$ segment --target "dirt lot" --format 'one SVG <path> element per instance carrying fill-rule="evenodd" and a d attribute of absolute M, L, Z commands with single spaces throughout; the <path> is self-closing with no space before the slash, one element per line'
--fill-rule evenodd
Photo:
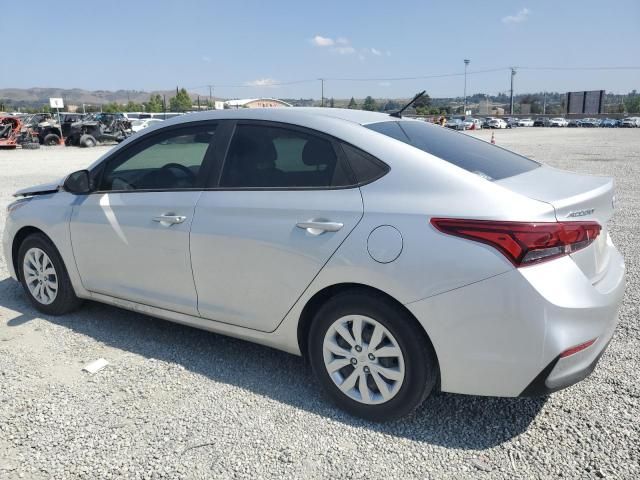
<path fill-rule="evenodd" d="M 618 478 L 637 478 L 640 474 L 640 327 L 640 129 L 522 129 L 494 132 L 497 144 L 558 167 L 581 172 L 616 176 L 619 208 L 610 226 L 612 238 L 625 257 L 628 269 L 626 294 L 614 340 L 593 375 L 578 385 L 543 399 L 503 399 L 441 394 L 431 397 L 414 416 L 391 424 L 372 424 L 353 418 L 334 408 L 323 396 L 302 359 L 273 350 L 89 302 L 80 311 L 65 317 L 45 317 L 30 307 L 18 284 L 9 278 L 4 260 L 0 255 L 0 478 L 173 478 Z M 84 149 L 55 147 L 31 151 L 0 151 L 0 231 L 4 226 L 5 208 L 16 189 L 48 181 L 89 164 L 109 148 Z M 111 364 L 93 376 L 80 371 L 83 365 L 102 356 Z M 482 131 L 473 134 L 488 140 L 492 132 Z"/>

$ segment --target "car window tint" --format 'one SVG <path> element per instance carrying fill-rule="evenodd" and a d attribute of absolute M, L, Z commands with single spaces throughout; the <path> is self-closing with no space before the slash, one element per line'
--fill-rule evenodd
<path fill-rule="evenodd" d="M 335 152 L 331 142 L 323 138 L 287 128 L 251 125 L 239 125 L 230 144 L 222 174 L 220 186 L 226 188 L 293 188 L 345 186 L 351 184 L 347 171 Z"/>
<path fill-rule="evenodd" d="M 466 170 L 490 180 L 498 180 L 520 174 L 536 168 L 541 164 L 534 161 L 465 134 L 455 132 L 448 129 L 418 121 L 392 121 L 365 125 L 370 129 L 406 143 Z"/>
<path fill-rule="evenodd" d="M 362 184 L 369 183 L 383 176 L 389 171 L 389 167 L 378 159 L 348 144 L 342 144 L 342 148 L 348 160 L 348 162 L 356 178 L 358 184 Z"/>
<path fill-rule="evenodd" d="M 197 179 L 206 153 L 213 140 L 215 132 L 215 126 L 210 126 L 195 130 L 182 130 L 171 133 L 167 133 L 152 137 L 149 143 L 132 155 L 116 158 L 114 162 L 109 162 L 106 166 L 102 178 L 100 190 L 125 190 L 176 189 L 193 188 L 197 186 Z"/>

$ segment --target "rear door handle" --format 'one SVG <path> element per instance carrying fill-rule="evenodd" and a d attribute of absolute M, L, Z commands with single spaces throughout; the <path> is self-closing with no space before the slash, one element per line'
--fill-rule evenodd
<path fill-rule="evenodd" d="M 303 229 L 307 230 L 307 232 L 313 235 L 319 235 L 325 232 L 336 232 L 343 228 L 343 223 L 324 221 L 311 221 L 307 222 L 300 222 L 296 224 L 297 227 Z"/>
<path fill-rule="evenodd" d="M 164 214 L 152 217 L 152 220 L 161 224 L 161 225 L 168 226 L 175 224 L 179 224 L 184 222 L 187 217 L 185 216 L 169 214 Z"/>

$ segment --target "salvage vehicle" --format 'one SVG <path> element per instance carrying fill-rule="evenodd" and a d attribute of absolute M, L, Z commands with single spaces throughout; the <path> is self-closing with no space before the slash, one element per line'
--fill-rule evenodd
<path fill-rule="evenodd" d="M 389 420 L 409 414 L 434 391 L 509 397 L 544 395 L 580 381 L 592 372 L 613 335 L 623 294 L 625 265 L 606 227 L 615 210 L 613 179 L 573 173 L 553 168 L 465 134 L 402 116 L 348 109 L 284 108 L 210 111 L 186 115 L 143 130 L 107 152 L 90 167 L 51 184 L 22 189 L 8 209 L 3 244 L 6 265 L 34 307 L 47 315 L 63 315 L 79 307 L 85 298 L 207 330 L 256 342 L 307 357 L 318 381 L 333 401 L 352 414 L 373 420 Z"/>
<path fill-rule="evenodd" d="M 71 124 L 68 136 L 66 137 L 65 144 L 70 145 L 84 147 L 94 147 L 100 142 L 115 142 L 120 143 L 133 134 L 131 122 L 123 114 L 101 113 L 97 113 L 88 115 L 81 120 Z"/>
<path fill-rule="evenodd" d="M 37 113 L 24 118 L 24 124 L 30 128 L 38 138 L 39 144 L 50 146 L 61 144 L 62 132 L 60 125 L 57 121 L 57 116 L 50 113 Z"/>
<path fill-rule="evenodd" d="M 14 149 L 20 146 L 24 149 L 36 149 L 40 147 L 40 145 L 37 137 L 29 127 L 24 124 L 20 118 L 11 116 L 6 117 L 0 117 L 0 148 L 5 149 Z"/>

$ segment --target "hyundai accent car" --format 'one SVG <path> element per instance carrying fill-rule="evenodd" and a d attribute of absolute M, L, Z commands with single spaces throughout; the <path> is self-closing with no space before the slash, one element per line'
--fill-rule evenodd
<path fill-rule="evenodd" d="M 461 133 L 423 122 L 378 113 L 337 109 L 280 108 L 231 110 L 189 114 L 151 127 L 119 144 L 87 168 L 51 184 L 23 189 L 8 209 L 3 245 L 11 276 L 21 283 L 31 304 L 47 315 L 61 315 L 80 307 L 82 300 L 93 300 L 307 356 L 319 383 L 339 406 L 366 419 L 388 420 L 409 414 L 436 389 L 452 393 L 514 397 L 548 394 L 585 378 L 594 368 L 612 336 L 624 287 L 624 264 L 606 229 L 614 210 L 614 184 L 611 178 L 581 175 L 558 170 Z"/>

